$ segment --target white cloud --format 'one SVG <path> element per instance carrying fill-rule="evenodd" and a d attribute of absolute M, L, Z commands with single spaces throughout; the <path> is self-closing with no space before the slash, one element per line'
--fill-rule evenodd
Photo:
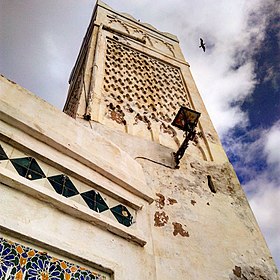
<path fill-rule="evenodd" d="M 280 209 L 280 176 L 280 155 L 279 151 L 280 135 L 280 120 L 269 129 L 252 131 L 251 139 L 256 139 L 250 143 L 246 143 L 242 141 L 238 141 L 234 144 L 232 139 L 232 152 L 243 156 L 244 162 L 237 163 L 238 172 L 244 176 L 248 173 L 250 180 L 243 186 L 248 196 L 249 202 L 252 209 L 269 247 L 276 263 L 280 266 L 280 221 L 279 217 Z M 266 162 L 267 168 L 260 170 L 249 169 L 248 166 L 256 164 L 256 154 Z"/>
<path fill-rule="evenodd" d="M 263 38 L 265 28 L 268 16 L 273 9 L 274 0 L 256 0 L 252 1 L 238 0 L 233 1 L 219 0 L 199 0 L 195 1 L 175 0 L 138 0 L 134 1 L 124 0 L 105 0 L 107 4 L 119 11 L 124 11 L 145 22 L 151 23 L 160 30 L 170 32 L 178 36 L 186 58 L 190 62 L 192 72 L 213 122 L 221 136 L 226 134 L 228 130 L 236 125 L 244 126 L 247 122 L 246 115 L 240 110 L 238 106 L 232 107 L 231 103 L 242 100 L 251 93 L 255 85 L 254 66 L 251 56 Z M 8 1 L 4 3 L 4 15 L 3 34 L 4 64 L 2 68 L 7 75 L 59 107 L 63 107 L 63 102 L 67 92 L 67 81 L 88 23 L 90 14 L 94 5 L 94 1 L 86 0 L 78 4 L 73 0 L 67 0 L 38 2 L 34 0 L 28 0 L 30 5 L 20 4 L 12 5 Z M 207 50 L 204 54 L 198 47 L 199 37 L 203 37 L 207 45 Z M 15 70 L 15 63 L 22 70 L 13 77 Z M 44 86 L 44 79 L 49 86 L 53 85 L 52 89 L 48 91 L 48 86 Z M 235 65 L 240 68 L 232 70 Z M 30 12 L 29 6 L 35 12 Z"/>
<path fill-rule="evenodd" d="M 278 121 L 269 131 L 266 136 L 266 141 L 265 145 L 264 150 L 267 156 L 267 161 L 270 165 L 274 165 L 275 166 L 275 170 L 279 176 L 280 172 L 280 146 L 279 148 L 280 142 L 280 121 Z"/>
<path fill-rule="evenodd" d="M 275 262 L 276 262 L 280 268 L 280 218 L 279 220 L 280 206 L 279 202 L 280 200 L 280 189 L 279 180 L 272 180 L 271 176 L 265 172 L 255 178 L 245 185 L 244 188 L 254 190 L 254 192 L 248 194 L 249 203 L 252 209 L 266 240 Z"/>

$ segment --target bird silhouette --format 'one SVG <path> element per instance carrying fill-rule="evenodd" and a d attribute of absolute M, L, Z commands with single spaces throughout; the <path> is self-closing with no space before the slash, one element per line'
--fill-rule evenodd
<path fill-rule="evenodd" d="M 199 48 L 202 48 L 205 53 L 205 48 L 206 50 L 205 46 L 205 43 L 204 43 L 202 38 L 200 38 L 200 44 Z"/>

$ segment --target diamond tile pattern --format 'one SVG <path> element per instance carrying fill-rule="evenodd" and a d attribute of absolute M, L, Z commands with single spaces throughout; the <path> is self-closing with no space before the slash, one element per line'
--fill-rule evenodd
<path fill-rule="evenodd" d="M 131 214 L 128 210 L 124 205 L 119 204 L 119 205 L 116 206 L 110 209 L 111 211 L 118 221 L 120 223 L 128 227 L 132 224 L 132 222 L 133 218 Z"/>
<path fill-rule="evenodd" d="M 104 200 L 101 195 L 97 192 L 93 190 L 90 190 L 90 191 L 83 193 L 80 194 L 89 207 L 91 209 L 95 211 L 100 213 L 104 211 L 109 209 L 109 208 Z"/>
<path fill-rule="evenodd" d="M 26 157 L 24 158 L 20 158 L 12 159 L 10 160 L 13 165 L 17 171 L 19 175 L 26 178 L 30 180 L 35 180 L 43 178 L 45 178 L 45 174 L 44 173 L 40 167 L 35 159 L 31 157 Z"/>
<path fill-rule="evenodd" d="M 38 163 L 35 158 L 29 156 L 18 158 L 9 158 L 0 143 L 0 160 L 9 160 L 12 164 L 18 174 L 23 177 L 30 180 L 46 179 L 50 183 L 53 188 L 55 192 L 65 197 L 70 199 L 72 197 L 80 195 L 88 207 L 92 210 L 96 212 L 100 213 L 111 210 L 110 211 L 119 223 L 127 227 L 132 226 L 133 217 L 129 210 L 128 210 L 126 206 L 119 204 L 117 206 L 111 207 L 106 202 L 103 195 L 96 191 L 91 189 L 80 193 L 77 188 L 68 176 L 64 174 L 60 174 L 53 176 L 46 176 L 44 172 Z"/>
<path fill-rule="evenodd" d="M 69 178 L 69 177 L 63 174 L 59 175 L 53 176 L 47 178 L 57 193 L 62 195 L 68 198 L 69 197 L 76 195 L 79 193 L 78 191 L 72 182 Z"/>

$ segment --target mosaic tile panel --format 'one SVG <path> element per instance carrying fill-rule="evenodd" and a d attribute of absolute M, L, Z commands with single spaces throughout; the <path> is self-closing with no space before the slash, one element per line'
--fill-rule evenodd
<path fill-rule="evenodd" d="M 89 208 L 93 211 L 106 214 L 106 216 L 111 218 L 117 221 L 121 224 L 127 227 L 131 226 L 133 222 L 133 210 L 119 203 L 113 199 L 105 196 L 105 195 L 89 187 L 81 187 L 79 182 L 75 180 L 75 185 L 70 177 L 40 161 L 21 152 L 14 148 L 10 147 L 10 149 L 13 149 L 12 155 L 8 157 L 6 149 L 9 145 L 0 142 L 0 162 L 10 162 L 10 168 L 8 164 L 4 166 L 16 172 L 21 176 L 29 180 L 41 180 L 39 181 L 45 180 L 48 188 L 65 197 L 73 200 Z M 52 168 L 51 177 L 47 172 Z"/>
<path fill-rule="evenodd" d="M 0 237 L 0 279 L 3 280 L 64 280 L 104 280 L 108 279 L 107 277 L 98 272 L 91 271 L 87 269 L 69 262 L 54 257 L 45 252 L 40 252 L 32 248 L 8 240 Z"/>

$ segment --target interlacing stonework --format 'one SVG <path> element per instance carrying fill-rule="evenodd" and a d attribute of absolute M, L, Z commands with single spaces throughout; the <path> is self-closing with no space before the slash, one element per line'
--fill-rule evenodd
<path fill-rule="evenodd" d="M 94 272 L 87 269 L 63 260 L 61 260 L 51 256 L 45 252 L 40 252 L 34 249 L 5 239 L 0 236 L 0 280 L 8 279 L 27 280 L 78 280 L 76 279 L 85 280 L 104 280 L 108 279 L 107 277 L 98 272 Z"/>
<path fill-rule="evenodd" d="M 105 102 L 107 107 L 107 115 L 118 123 L 125 125 L 127 121 L 126 119 L 127 113 L 134 117 L 135 125 L 140 121 L 145 123 L 150 130 L 152 122 L 160 122 L 162 130 L 169 130 L 176 134 L 175 130 L 169 125 L 181 105 L 190 107 L 185 87 L 179 69 L 166 63 L 111 39 L 107 37 L 107 44 L 104 81 Z"/>
<path fill-rule="evenodd" d="M 33 157 L 29 156 L 15 148 L 5 143 L 0 141 L 0 166 L 8 169 L 31 181 L 36 181 L 41 185 L 56 192 L 58 194 L 75 201 L 87 207 L 96 212 L 101 213 L 117 221 L 121 224 L 127 227 L 131 226 L 133 222 L 134 210 L 120 203 L 116 200 L 98 191 L 91 188 L 76 180 L 74 184 L 74 179 L 58 170 Z"/>

